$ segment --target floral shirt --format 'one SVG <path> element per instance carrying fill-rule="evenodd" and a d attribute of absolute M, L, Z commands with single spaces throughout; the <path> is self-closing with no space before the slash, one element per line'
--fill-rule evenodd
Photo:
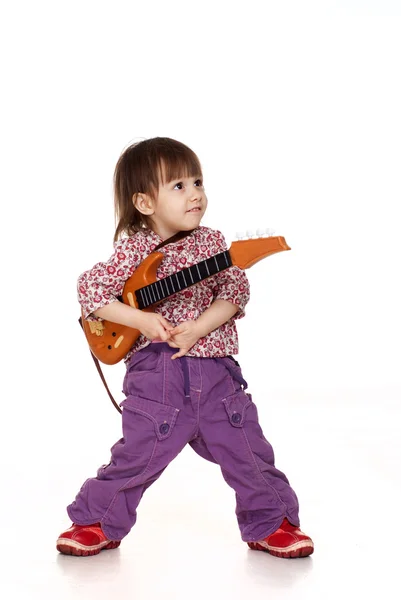
<path fill-rule="evenodd" d="M 195 320 L 217 299 L 227 300 L 240 307 L 234 317 L 198 341 L 187 353 L 187 356 L 202 357 L 222 357 L 233 354 L 238 354 L 238 337 L 234 320 L 244 316 L 244 309 L 249 299 L 249 283 L 245 272 L 237 266 L 231 267 L 167 298 L 155 308 L 155 312 L 159 313 L 174 326 L 188 320 Z M 163 240 L 152 230 L 147 229 L 115 242 L 114 252 L 108 261 L 97 263 L 92 269 L 81 274 L 78 280 L 78 299 L 82 307 L 84 319 L 102 321 L 93 314 L 94 311 L 114 301 L 122 294 L 125 282 L 129 279 L 138 266 Z M 227 245 L 221 232 L 200 226 L 189 235 L 178 241 L 165 245 L 160 251 L 165 255 L 157 271 L 157 278 L 161 279 L 213 256 L 227 249 Z M 141 333 L 124 359 L 126 361 L 136 352 L 149 344 L 150 340 Z"/>

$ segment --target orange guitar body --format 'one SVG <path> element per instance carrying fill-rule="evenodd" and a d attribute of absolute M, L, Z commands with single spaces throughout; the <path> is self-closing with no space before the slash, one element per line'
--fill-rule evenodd
<path fill-rule="evenodd" d="M 126 326 L 106 321 L 87 321 L 82 317 L 82 326 L 91 351 L 98 360 L 109 365 L 115 364 L 124 358 L 140 335 L 140 331 Z M 265 238 L 250 239 L 233 242 L 228 252 L 231 258 L 232 264 L 244 269 L 249 268 L 263 258 L 284 250 L 290 250 L 283 236 L 273 236 Z M 157 281 L 157 270 L 164 257 L 162 252 L 154 252 L 147 257 L 138 267 L 130 278 L 126 281 L 122 296 L 123 302 L 135 308 L 139 308 L 135 292 Z M 151 306 L 141 309 L 150 312 L 154 312 L 155 307 L 166 298 L 158 302 L 154 302 Z"/>

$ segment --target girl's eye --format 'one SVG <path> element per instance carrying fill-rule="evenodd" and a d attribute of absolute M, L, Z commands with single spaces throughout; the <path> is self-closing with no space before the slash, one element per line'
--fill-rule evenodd
<path fill-rule="evenodd" d="M 173 189 L 176 189 L 181 190 L 185 187 L 183 182 L 179 182 L 175 184 Z M 197 179 L 194 183 L 195 186 L 199 187 L 203 187 L 203 182 L 201 179 Z"/>

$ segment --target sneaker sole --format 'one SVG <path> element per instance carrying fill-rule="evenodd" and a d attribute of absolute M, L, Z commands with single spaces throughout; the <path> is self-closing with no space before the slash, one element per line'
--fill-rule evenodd
<path fill-rule="evenodd" d="M 59 538 L 56 543 L 56 547 L 59 552 L 64 554 L 78 556 L 90 556 L 98 554 L 103 550 L 114 549 L 120 545 L 121 541 L 106 541 L 98 545 L 89 547 L 69 539 L 63 538 Z"/>
<path fill-rule="evenodd" d="M 253 550 L 265 551 L 274 556 L 282 558 L 297 558 L 310 556 L 314 551 L 314 545 L 312 541 L 302 541 L 296 543 L 289 547 L 285 549 L 282 548 L 269 546 L 268 544 L 264 545 L 260 543 L 252 542 L 248 542 L 248 546 Z"/>

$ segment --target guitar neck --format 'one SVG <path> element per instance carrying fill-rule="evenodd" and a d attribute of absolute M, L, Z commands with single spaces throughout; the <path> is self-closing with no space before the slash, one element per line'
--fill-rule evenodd
<path fill-rule="evenodd" d="M 135 291 L 136 298 L 139 309 L 144 309 L 165 299 L 222 271 L 233 265 L 229 251 L 227 250 L 201 262 L 186 268 L 174 274 L 143 287 Z"/>

